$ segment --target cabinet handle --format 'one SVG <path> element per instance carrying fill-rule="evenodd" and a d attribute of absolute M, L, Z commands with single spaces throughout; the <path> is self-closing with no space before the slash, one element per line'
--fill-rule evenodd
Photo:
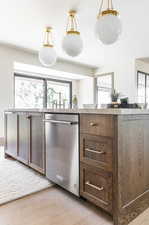
<path fill-rule="evenodd" d="M 44 119 L 43 122 L 46 122 L 56 124 L 61 124 L 70 125 L 74 125 L 78 124 L 78 122 L 72 121 L 64 121 L 54 120 L 48 119 Z"/>
<path fill-rule="evenodd" d="M 98 126 L 98 124 L 96 123 L 91 122 L 90 125 L 90 126 L 95 127 L 93 126 Z"/>
<path fill-rule="evenodd" d="M 91 181 L 87 181 L 85 184 L 99 191 L 103 191 L 105 189 L 103 187 L 99 187 L 94 185 L 89 182 Z"/>
<path fill-rule="evenodd" d="M 105 152 L 103 151 L 96 151 L 91 149 L 85 148 L 85 152 L 86 151 L 93 153 L 100 154 L 105 154 Z"/>

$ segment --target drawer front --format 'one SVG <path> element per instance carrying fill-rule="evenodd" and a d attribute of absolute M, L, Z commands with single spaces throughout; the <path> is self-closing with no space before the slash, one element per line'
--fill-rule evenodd
<path fill-rule="evenodd" d="M 81 196 L 87 199 L 92 202 L 96 205 L 111 213 L 112 213 L 112 174 L 107 172 L 105 172 L 99 169 L 88 165 L 83 163 L 81 163 L 80 174 L 80 192 Z"/>
<path fill-rule="evenodd" d="M 80 129 L 81 133 L 86 133 L 94 135 L 98 135 L 102 136 L 113 137 L 114 135 L 114 125 L 113 116 L 105 115 L 101 115 L 81 114 L 80 117 Z"/>
<path fill-rule="evenodd" d="M 94 136 L 85 134 L 81 134 L 80 145 L 80 160 L 85 163 L 98 167 L 107 171 L 112 171 L 112 145 L 113 143 L 111 138 L 107 138 L 98 136 Z"/>

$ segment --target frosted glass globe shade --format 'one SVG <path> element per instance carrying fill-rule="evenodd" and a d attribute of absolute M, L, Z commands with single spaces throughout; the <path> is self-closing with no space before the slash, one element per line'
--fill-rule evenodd
<path fill-rule="evenodd" d="M 62 44 L 63 49 L 66 53 L 67 54 L 72 57 L 78 56 L 82 51 L 83 49 L 83 42 L 79 34 L 67 34 L 64 38 Z"/>
<path fill-rule="evenodd" d="M 53 47 L 45 46 L 44 46 L 40 49 L 39 54 L 39 59 L 42 65 L 47 66 L 47 67 L 51 66 L 55 64 L 57 59 L 57 55 L 55 50 Z"/>
<path fill-rule="evenodd" d="M 96 23 L 95 30 L 97 38 L 104 44 L 107 45 L 115 43 L 118 39 L 122 31 L 122 25 L 119 17 L 114 15 L 109 14 L 107 15 L 100 16 Z"/>

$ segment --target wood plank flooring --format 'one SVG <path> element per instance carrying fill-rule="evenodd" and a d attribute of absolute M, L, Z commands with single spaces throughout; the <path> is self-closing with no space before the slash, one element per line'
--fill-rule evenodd
<path fill-rule="evenodd" d="M 56 187 L 53 187 L 47 190 L 24 198 L 10 203 L 0 207 L 0 225 L 111 225 L 112 221 L 111 217 L 104 213 L 84 200 L 80 200 L 68 193 Z"/>
<path fill-rule="evenodd" d="M 95 207 L 91 204 L 83 200 L 78 199 L 72 195 L 61 189 L 57 187 L 53 187 L 46 190 L 32 195 L 13 202 L 7 204 L 0 207 L 0 225 L 112 225 L 112 218 L 101 210 Z M 146 210 L 143 214 L 129 225 L 149 225 L 149 210 Z"/>

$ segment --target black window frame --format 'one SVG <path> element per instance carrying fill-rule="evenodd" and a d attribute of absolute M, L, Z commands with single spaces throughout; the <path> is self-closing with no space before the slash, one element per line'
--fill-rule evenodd
<path fill-rule="evenodd" d="M 14 75 L 14 108 L 15 106 L 15 77 L 21 77 L 37 80 L 43 80 L 44 89 L 44 93 L 43 108 L 47 108 L 47 104 L 48 106 L 47 101 L 47 81 L 51 81 L 59 83 L 64 83 L 69 84 L 70 98 L 69 100 L 70 108 L 72 108 L 72 81 L 64 80 L 49 78 L 43 76 L 42 78 L 42 76 L 30 75 L 18 73 L 15 72 Z"/>
<path fill-rule="evenodd" d="M 145 75 L 145 102 L 144 100 L 146 106 L 147 102 L 147 89 L 146 91 L 147 87 L 147 77 L 149 77 L 149 74 L 145 72 L 139 71 L 138 69 L 137 74 L 137 95 L 138 97 L 139 83 L 139 74 L 141 74 Z"/>

